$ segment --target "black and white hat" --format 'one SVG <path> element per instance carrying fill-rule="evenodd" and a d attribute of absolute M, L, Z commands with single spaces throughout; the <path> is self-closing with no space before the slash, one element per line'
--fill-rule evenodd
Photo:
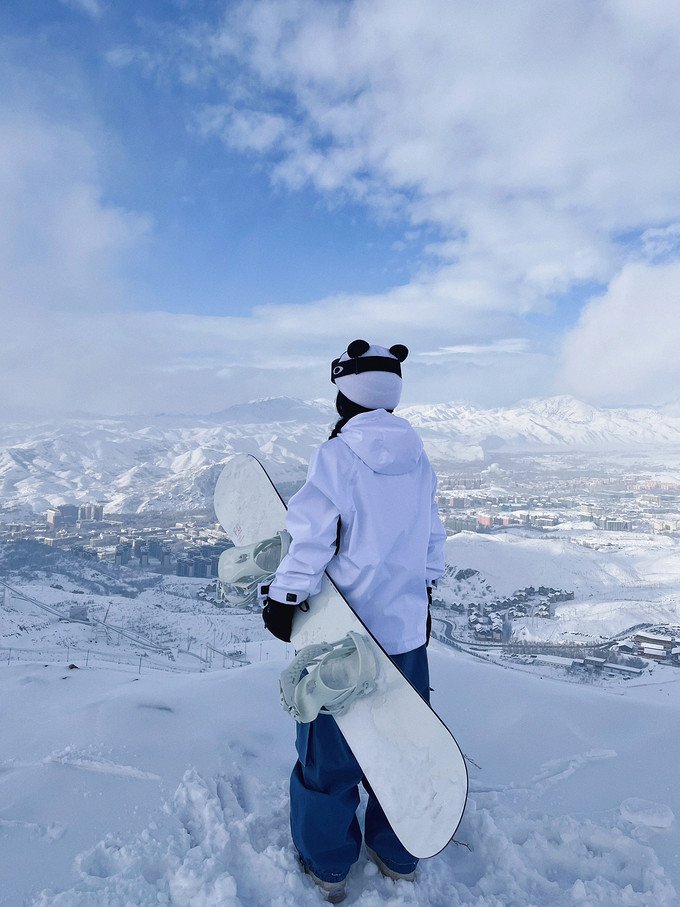
<path fill-rule="evenodd" d="M 331 363 L 331 380 L 346 398 L 367 409 L 380 409 L 393 410 L 399 403 L 402 388 L 401 363 L 408 357 L 408 348 L 398 343 L 387 349 L 380 346 L 370 344 L 364 340 L 356 340 L 349 344 L 346 352 Z"/>

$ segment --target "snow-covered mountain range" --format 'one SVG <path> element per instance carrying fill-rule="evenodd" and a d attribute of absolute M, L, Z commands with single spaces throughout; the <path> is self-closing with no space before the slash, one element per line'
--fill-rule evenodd
<path fill-rule="evenodd" d="M 680 444 L 680 418 L 674 411 L 649 408 L 610 409 L 598 408 L 581 402 L 568 395 L 544 399 L 533 399 L 511 408 L 481 409 L 468 405 L 454 404 L 422 405 L 406 409 L 402 412 L 426 438 L 438 443 L 458 444 L 466 448 L 477 448 L 477 453 L 496 451 L 516 452 L 535 451 L 543 447 L 554 450 L 620 450 L 638 446 L 675 445 Z M 446 450 L 443 446 L 441 455 L 446 456 Z M 456 453 L 453 445 L 449 452 Z"/>
<path fill-rule="evenodd" d="M 267 461 L 279 482 L 301 480 L 312 450 L 326 437 L 335 417 L 332 405 L 325 401 L 308 402 L 281 397 L 236 406 L 209 416 L 177 416 L 163 415 L 110 418 L 81 417 L 60 422 L 35 424 L 16 423 L 0 427 L 0 506 L 5 515 L 31 511 L 40 512 L 56 504 L 106 501 L 108 512 L 133 512 L 147 509 L 184 510 L 208 508 L 221 463 L 238 451 L 257 454 Z M 598 409 L 566 396 L 542 400 L 531 400 L 510 409 L 481 409 L 465 404 L 414 405 L 398 411 L 420 431 L 435 466 L 445 471 L 463 463 L 482 462 L 501 453 L 576 451 L 608 452 L 659 448 L 680 449 L 680 415 L 657 409 Z"/>

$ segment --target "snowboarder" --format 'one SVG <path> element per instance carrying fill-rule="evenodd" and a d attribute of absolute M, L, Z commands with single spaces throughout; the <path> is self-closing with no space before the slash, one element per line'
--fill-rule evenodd
<path fill-rule="evenodd" d="M 325 569 L 364 623 L 421 695 L 429 702 L 429 674 L 426 647 L 429 637 L 431 588 L 444 571 L 444 533 L 435 502 L 436 478 L 418 435 L 406 420 L 392 414 L 402 395 L 401 365 L 409 351 L 400 344 L 387 349 L 358 339 L 331 365 L 331 379 L 337 389 L 336 408 L 340 417 L 329 438 L 312 456 L 305 485 L 290 501 L 286 524 L 293 540 L 271 583 L 263 611 L 265 626 L 278 638 L 289 641 L 295 609 L 319 591 Z M 347 873 L 360 854 L 362 836 L 356 812 L 360 799 L 358 786 L 362 779 L 368 794 L 364 831 L 367 853 L 384 875 L 396 879 L 414 880 L 417 861 L 399 842 L 332 716 L 320 714 L 313 722 L 297 724 L 297 762 L 292 773 L 290 787 L 292 837 L 304 869 L 335 904 L 344 898 Z"/>

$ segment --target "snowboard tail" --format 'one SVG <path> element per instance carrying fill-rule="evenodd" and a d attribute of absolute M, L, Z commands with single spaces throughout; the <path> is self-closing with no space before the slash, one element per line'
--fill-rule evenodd
<path fill-rule="evenodd" d="M 368 639 L 377 664 L 377 677 L 374 691 L 355 699 L 347 710 L 333 717 L 354 754 L 397 836 L 406 849 L 417 858 L 430 857 L 442 850 L 454 836 L 463 815 L 468 791 L 468 778 L 465 760 L 455 739 L 436 713 L 414 688 L 382 648 L 326 573 L 320 593 L 309 598 L 309 611 L 296 610 L 291 639 L 297 650 L 313 645 L 335 643 L 354 632 Z M 238 455 L 228 462 L 219 477 L 215 491 L 215 511 L 219 521 L 236 546 L 245 546 L 272 537 L 285 528 L 286 506 L 262 464 L 251 455 Z"/>

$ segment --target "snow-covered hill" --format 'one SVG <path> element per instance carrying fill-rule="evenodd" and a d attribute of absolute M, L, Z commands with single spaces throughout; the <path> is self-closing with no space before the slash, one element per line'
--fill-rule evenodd
<path fill-rule="evenodd" d="M 607 641 L 642 624 L 680 626 L 680 542 L 676 538 L 630 533 L 611 534 L 604 549 L 598 550 L 597 536 L 585 528 L 541 538 L 512 532 L 494 535 L 462 532 L 448 538 L 446 552 L 449 575 L 440 582 L 436 597 L 448 607 L 458 602 L 489 605 L 530 586 L 569 590 L 575 598 L 554 605 L 552 618 L 526 618 L 513 621 L 513 638 L 517 641 L 541 641 L 555 643 Z M 474 574 L 468 580 L 455 580 L 457 570 Z M 465 626 L 465 616 L 458 620 Z"/>
<path fill-rule="evenodd" d="M 40 511 L 60 503 L 83 503 L 90 500 L 107 501 L 109 512 L 133 512 L 148 509 L 182 510 L 208 508 L 220 465 L 234 452 L 250 452 L 264 456 L 279 482 L 301 480 L 311 452 L 326 436 L 335 416 L 331 404 L 322 401 L 308 402 L 286 398 L 273 398 L 231 408 L 211 416 L 167 416 L 72 419 L 62 423 L 13 424 L 0 427 L 0 505 L 6 513 Z M 499 452 L 546 451 L 596 451 L 600 453 L 662 447 L 680 449 L 680 417 L 654 409 L 595 409 L 566 396 L 547 400 L 534 400 L 513 408 L 485 410 L 457 404 L 407 407 L 400 411 L 421 432 L 436 468 L 453 468 L 462 462 L 481 462 Z"/>
<path fill-rule="evenodd" d="M 195 907 L 317 907 L 325 901 L 298 867 L 288 828 L 287 782 L 295 758 L 292 722 L 278 706 L 277 682 L 283 659 L 234 670 L 187 675 L 80 667 L 79 671 L 45 663 L 0 665 L 3 733 L 0 737 L 0 864 L 3 868 L 0 904 L 4 907 L 111 907 L 115 905 Z M 457 840 L 438 856 L 422 863 L 415 884 L 384 879 L 363 853 L 348 877 L 348 903 L 361 907 L 525 907 L 529 905 L 612 907 L 674 907 L 680 891 L 678 816 L 680 804 L 675 755 L 680 744 L 677 680 L 668 668 L 643 685 L 613 692 L 534 676 L 482 662 L 434 643 L 432 650 L 433 701 L 470 758 L 471 794 Z"/>
<path fill-rule="evenodd" d="M 545 448 L 552 450 L 619 450 L 641 445 L 680 445 L 680 417 L 659 410 L 647 408 L 621 409 L 598 409 L 567 396 L 530 400 L 512 408 L 483 410 L 466 405 L 446 404 L 406 408 L 403 413 L 426 438 L 469 447 L 476 445 L 484 452 L 496 450 L 521 451 Z"/>
<path fill-rule="evenodd" d="M 152 907 L 313 907 L 325 901 L 298 869 L 288 827 L 287 779 L 295 757 L 293 723 L 278 705 L 278 675 L 292 656 L 292 648 L 268 636 L 257 612 L 218 608 L 196 596 L 205 580 L 151 575 L 138 568 L 88 564 L 63 553 L 46 550 L 40 562 L 4 557 L 0 573 L 13 589 L 0 610 L 0 907 Z M 471 798 L 456 840 L 434 859 L 423 862 L 415 885 L 384 880 L 363 854 L 348 878 L 348 903 L 362 907 L 525 907 L 530 904 L 560 907 L 675 907 L 680 901 L 680 789 L 675 782 L 680 730 L 680 669 L 650 662 L 639 678 L 571 674 L 562 669 L 467 654 L 434 640 L 430 647 L 434 703 L 470 759 Z M 460 533 L 447 542 L 447 563 L 476 573 L 476 602 L 539 583 L 575 589 L 575 600 L 559 605 L 552 620 L 534 618 L 533 638 L 592 638 L 660 617 L 680 622 L 678 541 L 620 533 L 602 549 L 559 534 L 544 539 L 513 532 L 500 537 Z M 74 603 L 87 605 L 91 623 L 68 623 L 60 619 Z M 588 543 L 587 527 L 570 536 Z"/>
<path fill-rule="evenodd" d="M 113 419 L 75 419 L 60 423 L 35 425 L 13 424 L 0 429 L 0 503 L 5 511 L 20 510 L 38 512 L 60 503 L 106 502 L 108 512 L 135 512 L 150 509 L 181 510 L 201 509 L 211 506 L 212 496 L 221 465 L 233 453 L 246 452 L 264 456 L 279 482 L 303 477 L 311 449 L 325 437 L 332 414 L 328 405 L 281 399 L 259 401 L 247 407 L 239 406 L 210 417 L 180 417 L 160 416 Z"/>

